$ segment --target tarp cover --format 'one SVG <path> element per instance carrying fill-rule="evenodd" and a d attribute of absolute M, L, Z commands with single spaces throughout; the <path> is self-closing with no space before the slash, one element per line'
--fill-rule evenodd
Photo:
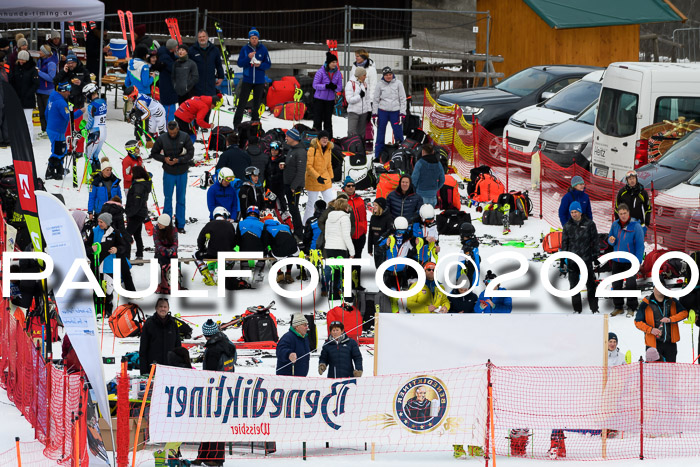
<path fill-rule="evenodd" d="M 103 21 L 104 15 L 104 4 L 97 0 L 57 0 L 53 1 L 43 0 L 3 0 L 0 4 L 0 22 L 56 22 L 77 20 L 82 21 Z"/>

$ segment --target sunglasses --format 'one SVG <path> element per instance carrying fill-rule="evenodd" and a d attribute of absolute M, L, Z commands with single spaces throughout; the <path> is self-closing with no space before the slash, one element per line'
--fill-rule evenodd
<path fill-rule="evenodd" d="M 425 270 L 427 272 L 434 272 L 435 269 L 434 268 L 430 268 Z"/>
<path fill-rule="evenodd" d="M 349 184 L 345 185 L 346 187 L 347 188 L 355 188 L 355 184 Z"/>

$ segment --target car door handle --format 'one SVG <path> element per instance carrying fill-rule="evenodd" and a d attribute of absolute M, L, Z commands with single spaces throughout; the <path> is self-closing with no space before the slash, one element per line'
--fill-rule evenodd
<path fill-rule="evenodd" d="M 618 149 L 616 148 L 611 148 L 611 151 L 614 152 L 618 152 Z"/>

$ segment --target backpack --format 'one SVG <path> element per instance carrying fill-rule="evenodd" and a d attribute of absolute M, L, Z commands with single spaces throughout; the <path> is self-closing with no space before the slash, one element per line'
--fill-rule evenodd
<path fill-rule="evenodd" d="M 133 303 L 127 303 L 117 307 L 109 318 L 109 326 L 115 336 L 121 338 L 140 336 L 145 320 L 144 313 L 138 305 Z"/>
<path fill-rule="evenodd" d="M 445 182 L 442 187 L 438 191 L 438 208 L 443 209 L 453 209 L 457 210 L 461 209 L 461 198 L 456 180 L 453 177 L 449 176 L 445 178 Z"/>
<path fill-rule="evenodd" d="M 171 315 L 172 320 L 173 319 L 177 326 L 180 339 L 183 340 L 191 339 L 193 330 L 191 326 L 184 321 L 176 317 Z"/>
<path fill-rule="evenodd" d="M 469 213 L 459 210 L 449 209 L 436 216 L 437 228 L 439 235 L 459 235 L 459 232 L 461 224 L 467 222 L 472 223 L 471 216 Z"/>
<path fill-rule="evenodd" d="M 282 143 L 285 141 L 285 135 L 284 131 L 279 128 L 276 128 L 269 130 L 260 138 L 259 143 L 262 148 L 264 152 L 268 153 L 271 143 L 276 141 Z"/>
<path fill-rule="evenodd" d="M 469 197 L 473 196 L 476 190 L 476 186 L 477 180 L 479 175 L 483 173 L 487 174 L 491 174 L 491 167 L 484 165 L 479 166 L 481 167 L 476 167 L 470 170 L 470 180 L 467 184 L 467 193 Z"/>
<path fill-rule="evenodd" d="M 335 144 L 339 145 L 343 152 L 349 152 L 360 155 L 365 155 L 366 153 L 363 139 L 358 135 L 356 134 L 352 134 L 347 137 L 335 140 Z"/>
<path fill-rule="evenodd" d="M 510 192 L 513 196 L 513 205 L 516 210 L 524 214 L 524 218 L 527 219 L 532 213 L 532 203 L 529 197 L 528 191 L 523 192 L 510 190 Z"/>
<path fill-rule="evenodd" d="M 395 173 L 409 175 L 412 173 L 417 159 L 416 151 L 406 148 L 398 148 L 392 155 L 388 163 L 389 164 L 388 171 L 391 173 Z"/>
<path fill-rule="evenodd" d="M 27 316 L 25 324 L 25 329 L 33 341 L 37 339 L 43 341 L 45 331 L 44 326 L 45 324 L 43 306 L 43 300 L 34 299 L 32 302 L 32 306 Z M 50 297 L 49 300 L 49 315 L 51 330 L 51 341 L 55 342 L 59 341 L 57 313 L 55 303 Z"/>
<path fill-rule="evenodd" d="M 409 138 L 405 139 L 404 140 L 404 141 L 400 143 L 399 147 L 416 151 L 420 148 L 420 144 L 418 141 Z"/>
<path fill-rule="evenodd" d="M 226 126 L 219 126 L 212 129 L 208 147 L 209 151 L 210 150 L 221 152 L 225 150 L 227 146 L 226 137 L 235 131 L 231 128 Z"/>
<path fill-rule="evenodd" d="M 379 155 L 379 160 L 383 165 L 390 161 L 392 156 L 397 149 L 398 151 L 399 145 L 397 144 L 386 144 Z M 376 159 L 376 153 L 375 156 Z"/>
<path fill-rule="evenodd" d="M 450 155 L 448 151 L 445 147 L 436 145 L 434 147 L 434 151 L 443 169 L 443 171 L 446 175 L 449 171 L 449 163 Z"/>
<path fill-rule="evenodd" d="M 299 131 L 299 132 L 301 136 L 304 132 L 311 131 L 312 129 L 306 125 L 305 125 L 301 123 L 298 123 L 293 126 L 293 127 Z"/>
<path fill-rule="evenodd" d="M 256 136 L 260 138 L 265 134 L 261 124 L 258 122 L 245 121 L 240 123 L 236 128 L 237 133 L 238 131 L 239 139 L 242 144 L 249 141 L 251 136 Z"/>
<path fill-rule="evenodd" d="M 306 104 L 302 102 L 295 102 L 291 101 L 275 105 L 272 110 L 273 115 L 278 118 L 281 118 L 285 120 L 292 120 L 297 121 L 303 119 L 306 112 Z"/>
<path fill-rule="evenodd" d="M 301 141 L 307 151 L 310 147 L 311 142 L 313 139 L 318 137 L 318 131 L 314 130 L 310 130 L 303 132 L 301 135 Z"/>
<path fill-rule="evenodd" d="M 400 174 L 394 174 L 384 173 L 379 175 L 379 180 L 377 186 L 377 191 L 376 198 L 380 197 L 385 198 L 393 191 L 397 188 L 400 178 Z"/>
<path fill-rule="evenodd" d="M 404 133 L 404 136 L 408 139 L 415 141 L 420 145 L 425 144 L 429 139 L 427 134 L 423 130 L 419 128 L 415 128 L 409 133 Z"/>
<path fill-rule="evenodd" d="M 342 150 L 339 146 L 334 144 L 331 150 L 331 161 L 333 172 L 333 181 L 338 182 L 342 180 L 343 170 L 343 164 L 345 157 L 345 155 Z"/>
<path fill-rule="evenodd" d="M 501 194 L 505 192 L 505 188 L 502 183 L 493 175 L 489 173 L 482 173 L 477 177 L 474 194 L 471 199 L 480 202 L 487 202 L 489 201 L 496 202 Z"/>
<path fill-rule="evenodd" d="M 551 232 L 545 236 L 542 243 L 544 252 L 549 253 L 555 253 L 559 251 L 561 247 L 562 239 L 562 231 L 555 231 Z"/>
<path fill-rule="evenodd" d="M 243 339 L 245 342 L 278 341 L 277 322 L 274 316 L 268 309 L 263 311 L 247 311 L 243 315 L 243 322 L 242 327 Z"/>

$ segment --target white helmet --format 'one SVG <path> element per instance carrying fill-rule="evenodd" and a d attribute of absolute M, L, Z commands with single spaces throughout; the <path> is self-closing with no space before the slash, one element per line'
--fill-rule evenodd
<path fill-rule="evenodd" d="M 87 97 L 88 101 L 92 101 L 91 97 L 94 93 L 98 93 L 98 89 L 96 85 L 93 83 L 88 83 L 83 87 L 82 92 L 86 97 Z"/>
<path fill-rule="evenodd" d="M 432 205 L 428 204 L 425 204 L 421 206 L 419 213 L 422 220 L 433 219 L 435 218 L 435 211 Z"/>
<path fill-rule="evenodd" d="M 227 167 L 223 167 L 219 172 L 218 175 L 218 179 L 219 183 L 223 182 L 226 178 L 233 177 L 234 177 L 234 173 L 233 173 L 232 169 L 231 169 Z"/>
<path fill-rule="evenodd" d="M 404 230 L 408 229 L 408 222 L 406 218 L 404 217 L 397 217 L 394 221 L 394 228 L 397 230 Z"/>
<path fill-rule="evenodd" d="M 213 218 L 215 219 L 220 216 L 224 217 L 224 219 L 229 219 L 230 215 L 229 211 L 225 208 L 221 206 L 219 206 L 214 209 L 213 214 Z"/>

